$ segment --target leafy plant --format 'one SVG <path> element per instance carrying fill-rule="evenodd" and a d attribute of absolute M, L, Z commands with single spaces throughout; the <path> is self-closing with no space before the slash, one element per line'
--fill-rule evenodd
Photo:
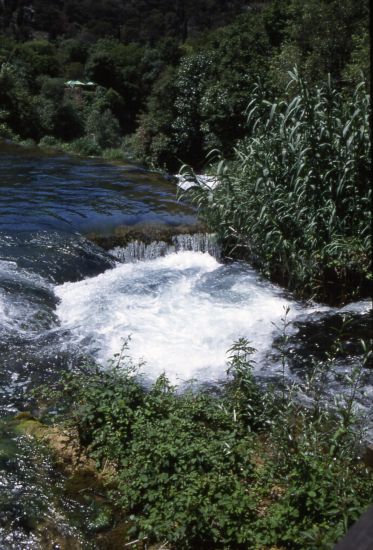
<path fill-rule="evenodd" d="M 338 401 L 335 409 L 327 408 L 318 399 L 304 400 L 304 396 L 315 397 L 323 371 L 332 367 L 334 354 L 316 365 L 314 373 L 303 387 L 288 383 L 284 375 L 279 387 L 259 388 L 253 375 L 252 346 L 244 339 L 239 339 L 228 352 L 228 380 L 224 387 L 202 390 L 191 383 L 181 392 L 162 375 L 146 389 L 135 365 L 126 354 L 126 347 L 106 370 L 84 366 L 78 372 L 65 374 L 62 380 L 43 394 L 55 403 L 58 399 L 66 420 L 78 428 L 81 442 L 103 469 L 108 462 L 116 467 L 116 489 L 111 496 L 132 522 L 132 533 L 137 538 L 166 543 L 169 548 L 188 549 L 268 548 L 272 546 L 301 550 L 320 548 L 330 549 L 372 500 L 373 478 L 359 459 L 360 432 L 355 417 L 356 390 L 360 382 L 364 361 L 352 372 L 346 399 Z M 286 338 L 287 320 L 285 310 L 283 338 Z"/>

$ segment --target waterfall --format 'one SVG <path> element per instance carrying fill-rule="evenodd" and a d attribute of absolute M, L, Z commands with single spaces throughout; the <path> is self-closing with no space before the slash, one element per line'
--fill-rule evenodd
<path fill-rule="evenodd" d="M 206 252 L 216 259 L 220 259 L 221 255 L 221 249 L 219 244 L 217 238 L 216 234 L 206 234 L 198 233 L 193 235 L 187 234 L 180 234 L 173 237 L 173 241 L 175 248 L 176 252 L 183 251 Z"/>
<path fill-rule="evenodd" d="M 132 263 L 138 261 L 150 260 L 165 256 L 174 253 L 187 251 L 194 252 L 201 252 L 209 254 L 216 259 L 220 259 L 221 255 L 221 250 L 216 235 L 212 234 L 197 233 L 195 234 L 181 234 L 173 236 L 170 243 L 163 241 L 154 241 L 149 244 L 144 243 L 143 241 L 137 240 L 132 241 L 124 247 L 117 246 L 109 251 L 109 253 L 123 263 Z"/>

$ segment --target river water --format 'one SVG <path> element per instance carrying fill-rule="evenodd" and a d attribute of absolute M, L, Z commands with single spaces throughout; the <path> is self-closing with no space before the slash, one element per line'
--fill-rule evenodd
<path fill-rule="evenodd" d="M 194 210 L 176 201 L 174 183 L 134 166 L 115 166 L 91 159 L 77 159 L 3 144 L 0 148 L 0 414 L 4 418 L 27 408 L 30 389 L 57 377 L 61 371 L 72 368 L 88 357 L 104 366 L 128 340 L 130 355 L 142 364 L 145 379 L 151 381 L 164 371 L 174 383 L 182 385 L 187 380 L 212 383 L 224 380 L 226 371 L 226 353 L 236 338 L 246 337 L 256 349 L 256 375 L 262 380 L 275 380 L 282 368 L 277 349 L 285 308 L 290 308 L 287 377 L 302 380 L 314 359 L 321 358 L 333 345 L 336 329 L 342 329 L 344 317 L 350 322 L 349 329 L 341 333 L 346 350 L 338 359 L 335 372 L 329 374 L 325 388 L 326 396 L 346 391 L 342 375 L 359 361 L 360 348 L 359 339 L 370 335 L 369 301 L 358 302 L 341 309 L 298 302 L 288 293 L 264 280 L 246 263 L 222 263 L 213 240 L 203 235 L 176 238 L 173 246 L 158 242 L 148 246 L 134 242 L 125 249 L 103 250 L 86 238 L 90 232 L 109 233 L 117 226 L 153 223 L 174 226 L 196 222 Z M 30 475 L 24 443 L 4 434 L 5 454 L 14 446 L 18 462 L 15 467 L 14 458 L 0 460 L 0 487 L 6 496 L 0 503 L 0 548 L 42 548 L 27 526 L 29 500 L 27 495 L 40 493 L 40 511 L 53 508 L 40 486 L 37 471 Z M 372 422 L 373 369 L 366 369 L 359 397 L 360 407 Z M 53 475 L 46 465 L 44 479 L 52 479 Z M 60 522 L 62 531 L 67 529 L 65 519 Z"/>

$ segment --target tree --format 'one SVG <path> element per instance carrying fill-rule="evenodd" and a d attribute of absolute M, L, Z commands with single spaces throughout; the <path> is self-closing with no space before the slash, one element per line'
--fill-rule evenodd
<path fill-rule="evenodd" d="M 9 63 L 3 63 L 0 68 L 0 102 L 2 113 L 2 119 L 9 129 L 25 138 L 34 138 L 39 135 L 38 118 L 35 109 L 32 96 L 30 92 L 24 75 L 18 67 Z"/>
<path fill-rule="evenodd" d="M 139 118 L 139 124 L 135 134 L 134 145 L 136 155 L 142 160 L 152 165 L 158 165 L 162 166 L 166 165 L 171 169 L 177 169 L 177 158 L 178 152 L 174 137 L 173 125 L 176 115 L 175 109 L 176 89 L 175 85 L 177 69 L 169 65 L 162 73 L 154 84 L 152 91 L 148 99 L 146 112 L 141 114 Z"/>
<path fill-rule="evenodd" d="M 337 0 L 291 0 L 289 7 L 289 22 L 287 28 L 287 34 L 290 40 L 297 45 L 302 53 L 303 62 L 302 71 L 310 82 L 319 82 L 323 80 L 326 74 L 330 73 L 335 80 L 340 80 L 344 67 L 349 61 L 354 44 L 352 37 L 357 34 L 368 32 L 369 8 L 368 0 L 363 0 L 357 3 L 353 0 L 345 0 L 341 2 Z"/>
<path fill-rule="evenodd" d="M 102 112 L 95 110 L 90 113 L 87 119 L 85 128 L 87 134 L 93 138 L 93 139 L 101 148 L 114 147 L 118 145 L 120 141 L 120 127 L 118 121 L 109 109 L 107 109 Z"/>
<path fill-rule="evenodd" d="M 204 138 L 202 129 L 201 100 L 206 89 L 207 81 L 209 77 L 212 63 L 211 56 L 207 53 L 200 53 L 182 58 L 177 74 L 175 85 L 176 93 L 175 107 L 176 117 L 172 127 L 177 148 L 182 154 L 183 161 L 195 164 L 201 157 L 201 151 L 203 151 Z"/>
<path fill-rule="evenodd" d="M 57 55 L 57 51 L 54 45 L 46 40 L 32 40 L 21 44 L 18 44 L 12 56 L 12 62 L 16 59 L 16 63 L 22 65 L 27 76 L 28 81 L 32 87 L 36 78 L 41 75 L 47 75 L 53 77 L 59 76 L 60 70 L 59 61 Z"/>
<path fill-rule="evenodd" d="M 122 118 L 122 124 L 128 132 L 135 130 L 136 117 L 144 100 L 144 92 L 142 88 L 143 66 L 143 61 L 144 49 L 136 44 L 123 45 L 117 40 L 104 39 L 98 41 L 90 53 L 86 66 L 86 73 L 89 78 L 101 86 L 107 88 L 111 88 L 117 92 L 123 99 L 125 107 L 125 111 Z"/>

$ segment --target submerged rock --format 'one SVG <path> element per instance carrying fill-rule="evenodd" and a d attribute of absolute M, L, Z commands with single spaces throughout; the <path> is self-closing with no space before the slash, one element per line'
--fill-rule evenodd
<path fill-rule="evenodd" d="M 176 235 L 182 235 L 200 233 L 206 233 L 206 227 L 201 223 L 197 223 L 192 225 L 177 225 L 173 226 L 164 224 L 138 224 L 131 226 L 120 226 L 115 229 L 113 233 L 109 234 L 95 233 L 90 233 L 86 236 L 96 244 L 105 250 L 111 250 L 116 247 L 124 247 L 134 241 L 140 241 L 147 245 L 157 241 L 162 241 L 171 246 L 172 240 Z"/>
<path fill-rule="evenodd" d="M 96 467 L 95 461 L 88 456 L 85 450 L 80 444 L 79 435 L 76 429 L 63 427 L 57 425 L 53 426 L 47 426 L 27 412 L 22 412 L 17 415 L 12 423 L 16 434 L 32 436 L 37 441 L 46 445 L 51 452 L 57 468 L 61 469 L 69 477 L 66 483 L 69 493 L 78 493 L 85 489 L 111 484 L 115 475 L 115 471 L 113 467 L 107 466 L 100 472 Z"/>
<path fill-rule="evenodd" d="M 79 435 L 76 429 L 59 425 L 51 426 L 44 424 L 29 412 L 21 412 L 10 422 L 11 428 L 17 435 L 31 437 L 46 448 L 51 454 L 56 469 L 62 472 L 64 476 L 63 490 L 64 496 L 79 503 L 85 519 L 84 526 L 84 532 L 89 541 L 89 545 L 78 537 L 68 534 L 64 535 L 56 524 L 48 517 L 28 526 L 40 544 L 40 548 L 58 548 L 62 550 L 85 550 L 89 548 L 100 548 L 104 550 L 122 550 L 125 544 L 130 540 L 128 531 L 131 524 L 115 506 L 106 494 L 108 489 L 116 488 L 116 472 L 114 466 L 110 464 L 106 464 L 104 469 L 100 470 L 96 467 L 95 461 L 89 457 L 86 451 L 80 444 Z M 135 548 L 144 548 L 141 544 Z"/>

